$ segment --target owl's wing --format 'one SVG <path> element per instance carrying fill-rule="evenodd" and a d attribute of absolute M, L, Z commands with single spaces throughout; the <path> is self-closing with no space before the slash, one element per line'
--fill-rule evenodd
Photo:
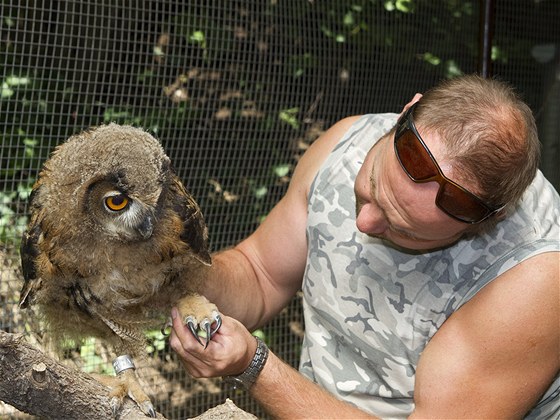
<path fill-rule="evenodd" d="M 37 214 L 32 217 L 26 232 L 24 232 L 20 248 L 21 263 L 24 280 L 24 284 L 20 293 L 19 308 L 26 308 L 32 300 L 35 293 L 41 286 L 41 279 L 38 275 L 37 270 L 37 259 L 40 253 L 38 245 L 39 238 L 42 234 L 42 230 L 40 221 L 41 217 Z"/>
<path fill-rule="evenodd" d="M 183 223 L 182 230 L 180 234 L 180 239 L 187 244 L 193 252 L 193 256 L 205 265 L 211 265 L 211 259 L 208 247 L 208 235 L 202 212 L 195 200 L 186 190 L 180 180 L 174 175 L 172 190 L 175 190 L 173 206 L 175 211 L 179 216 Z"/>

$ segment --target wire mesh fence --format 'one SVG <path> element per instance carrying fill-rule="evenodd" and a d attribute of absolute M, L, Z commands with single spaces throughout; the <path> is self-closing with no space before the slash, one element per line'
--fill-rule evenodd
<path fill-rule="evenodd" d="M 287 188 L 292 170 L 308 146 L 329 126 L 344 116 L 363 113 L 397 111 L 414 95 L 442 79 L 476 71 L 479 51 L 479 1 L 380 0 L 332 1 L 279 0 L 208 1 L 148 0 L 131 2 L 59 0 L 3 1 L 0 10 L 0 273 L 0 329 L 25 334 L 40 345 L 39 326 L 16 306 L 22 282 L 18 254 L 19 241 L 27 219 L 27 199 L 39 169 L 55 145 L 87 127 L 113 122 L 143 127 L 160 139 L 178 174 L 202 207 L 209 229 L 212 251 L 233 245 L 252 232 Z M 495 39 L 492 52 L 494 74 L 514 84 L 535 112 L 543 145 L 542 170 L 557 188 L 560 184 L 559 108 L 560 7 L 555 0 L 496 1 Z M 142 366 L 158 410 L 169 418 L 190 418 L 231 397 L 238 406 L 261 417 L 267 417 L 247 395 L 226 389 L 218 380 L 190 380 L 162 337 L 150 335 L 150 359 Z M 296 368 L 303 328 L 298 298 L 262 331 L 271 349 Z M 100 342 L 88 341 L 66 355 L 75 364 L 88 371 L 104 371 L 110 358 Z M 0 404 L 0 415 L 19 416 L 16 412 Z"/>

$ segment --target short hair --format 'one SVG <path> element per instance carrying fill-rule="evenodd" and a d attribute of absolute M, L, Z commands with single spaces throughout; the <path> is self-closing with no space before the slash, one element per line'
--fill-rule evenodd
<path fill-rule="evenodd" d="M 428 134 L 434 132 L 439 136 L 444 144 L 446 158 L 453 168 L 453 178 L 457 178 L 457 182 L 481 197 L 487 204 L 496 208 L 504 205 L 510 209 L 516 205 L 525 190 L 535 177 L 540 157 L 540 147 L 535 120 L 531 110 L 508 83 L 494 79 L 486 79 L 476 75 L 467 75 L 447 80 L 426 92 L 416 107 L 414 119 L 421 132 Z"/>

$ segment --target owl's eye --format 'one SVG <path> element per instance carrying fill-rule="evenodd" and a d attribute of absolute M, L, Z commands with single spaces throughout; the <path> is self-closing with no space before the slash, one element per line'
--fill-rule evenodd
<path fill-rule="evenodd" d="M 116 194 L 118 195 L 113 195 L 105 198 L 105 204 L 108 209 L 112 211 L 120 211 L 124 209 L 128 206 L 129 202 L 129 199 L 123 194 Z"/>

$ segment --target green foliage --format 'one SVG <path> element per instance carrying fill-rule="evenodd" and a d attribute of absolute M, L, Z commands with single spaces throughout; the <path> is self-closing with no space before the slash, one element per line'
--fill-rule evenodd
<path fill-rule="evenodd" d="M 259 329 L 252 332 L 252 335 L 257 337 L 264 341 L 265 343 L 270 344 L 268 343 L 267 342 L 267 338 L 265 332 L 261 329 Z"/>
<path fill-rule="evenodd" d="M 387 0 L 384 4 L 385 9 L 390 12 L 394 11 L 398 11 L 404 13 L 410 13 L 413 9 L 413 1 L 411 0 Z"/>
<path fill-rule="evenodd" d="M 299 120 L 298 122 L 297 116 L 299 112 L 299 107 L 295 107 L 293 108 L 280 110 L 278 114 L 279 119 L 284 122 L 291 126 L 293 129 L 298 130 L 300 127 Z"/>
<path fill-rule="evenodd" d="M 0 91 L 0 99 L 6 99 L 11 97 L 15 94 L 14 89 L 21 86 L 25 86 L 30 84 L 30 79 L 27 77 L 8 76 L 2 81 Z"/>
<path fill-rule="evenodd" d="M 145 333 L 146 338 L 148 343 L 146 349 L 149 354 L 154 355 L 162 351 L 166 348 L 166 345 L 168 338 L 161 330 L 150 330 Z"/>
<path fill-rule="evenodd" d="M 113 369 L 112 364 L 106 361 L 100 356 L 96 350 L 96 338 L 86 338 L 80 347 L 80 358 L 84 361 L 83 370 L 88 373 L 113 374 Z"/>
<path fill-rule="evenodd" d="M 27 221 L 27 216 L 22 215 L 15 210 L 18 202 L 27 200 L 31 191 L 32 186 L 32 182 L 22 183 L 17 184 L 16 191 L 7 191 L 9 192 L 0 191 L 0 243 L 6 244 L 12 242 L 17 242 L 24 232 Z"/>
<path fill-rule="evenodd" d="M 275 166 L 273 169 L 274 173 L 276 176 L 281 178 L 287 176 L 292 168 L 292 164 L 282 164 Z"/>
<path fill-rule="evenodd" d="M 208 53 L 206 38 L 204 32 L 200 30 L 195 30 L 197 31 L 192 32 L 188 37 L 189 42 L 193 43 L 199 46 L 203 51 L 203 56 L 206 60 Z"/>

